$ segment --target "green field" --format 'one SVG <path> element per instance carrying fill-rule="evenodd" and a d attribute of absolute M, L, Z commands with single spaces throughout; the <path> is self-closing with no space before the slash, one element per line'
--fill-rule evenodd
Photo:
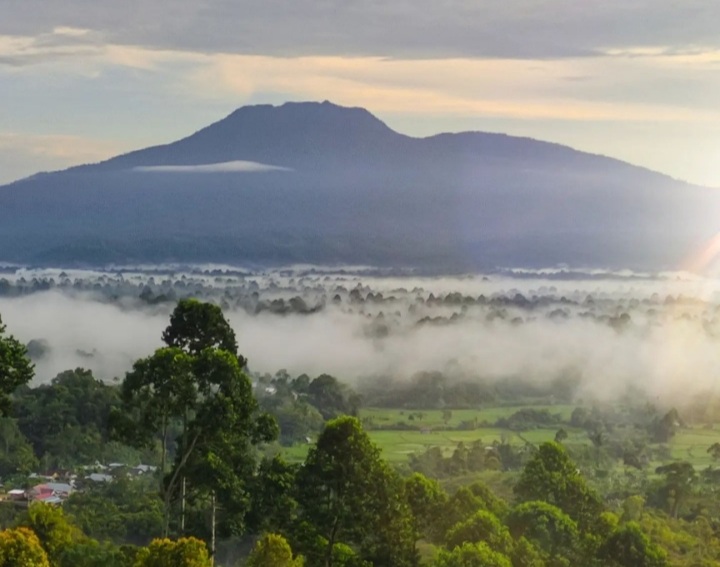
<path fill-rule="evenodd" d="M 514 445 L 522 445 L 528 442 L 535 444 L 553 440 L 558 429 L 562 426 L 568 434 L 567 444 L 581 444 L 590 443 L 587 434 L 584 430 L 570 427 L 565 425 L 517 432 L 492 426 L 499 419 L 508 417 L 524 407 L 549 410 L 552 414 L 559 414 L 563 420 L 568 420 L 576 405 L 543 405 L 535 406 L 519 405 L 474 409 L 451 410 L 451 415 L 444 415 L 442 410 L 419 410 L 368 408 L 362 410 L 360 416 L 371 439 L 381 450 L 384 458 L 393 463 L 399 464 L 406 462 L 411 454 L 423 452 L 431 447 L 440 447 L 446 455 L 450 454 L 460 441 L 469 444 L 479 440 L 488 445 L 496 441 L 504 440 Z M 711 465 L 718 465 L 707 453 L 708 446 L 720 441 L 720 426 L 712 428 L 697 426 L 679 430 L 669 444 L 672 459 L 689 461 L 699 470 Z M 310 445 L 297 445 L 283 449 L 283 453 L 288 460 L 297 461 L 303 460 Z M 477 420 L 478 428 L 471 430 L 456 429 L 463 421 Z M 415 429 L 394 429 L 399 423 Z M 652 462 L 652 468 L 661 463 Z"/>
<path fill-rule="evenodd" d="M 707 452 L 707 449 L 713 444 L 720 441 L 720 429 L 714 426 L 712 429 L 700 428 L 700 427 L 684 429 L 680 430 L 675 436 L 669 445 L 673 459 L 680 460 L 690 461 L 697 468 L 705 468 L 710 465 L 716 466 L 720 463 L 715 462 Z"/>
<path fill-rule="evenodd" d="M 360 416 L 372 441 L 378 445 L 385 459 L 394 463 L 406 462 L 410 454 L 422 452 L 431 447 L 439 447 L 449 455 L 460 441 L 467 444 L 480 440 L 488 445 L 504 439 L 514 445 L 525 445 L 524 439 L 532 443 L 539 443 L 553 439 L 559 427 L 526 431 L 519 434 L 508 430 L 489 426 L 465 431 L 456 429 L 461 422 L 477 419 L 478 424 L 492 424 L 501 418 L 508 417 L 525 406 L 504 406 L 492 408 L 452 410 L 450 418 L 445 422 L 442 410 L 410 410 L 369 408 L 361 410 Z M 297 461 L 302 460 L 307 452 L 309 445 L 296 445 L 284 449 L 283 454 L 290 460 Z M 546 406 L 531 406 L 535 409 L 547 409 L 554 414 L 560 414 L 564 420 L 568 419 L 575 406 L 568 405 Z M 569 441 L 585 442 L 587 437 L 581 429 L 577 430 L 564 426 L 569 435 Z M 382 429 L 391 427 L 401 422 L 415 428 L 414 430 L 396 430 Z"/>
<path fill-rule="evenodd" d="M 572 405 L 516 405 L 512 406 L 501 406 L 479 409 L 464 409 L 450 410 L 450 418 L 445 422 L 442 410 L 411 410 L 376 408 L 370 408 L 362 409 L 360 416 L 364 422 L 371 422 L 376 429 L 399 423 L 403 423 L 419 428 L 437 428 L 441 427 L 454 428 L 458 427 L 461 422 L 476 419 L 479 424 L 483 423 L 492 424 L 501 418 L 506 418 L 521 409 L 529 407 L 539 410 L 546 409 L 554 414 L 559 414 L 563 420 L 568 420 L 576 406 Z M 413 420 L 409 419 L 412 414 Z"/>

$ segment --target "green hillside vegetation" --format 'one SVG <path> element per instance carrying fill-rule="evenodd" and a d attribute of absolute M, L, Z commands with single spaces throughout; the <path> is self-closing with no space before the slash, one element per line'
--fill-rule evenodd
<path fill-rule="evenodd" d="M 560 382 L 556 391 L 531 400 L 519 385 L 507 384 L 485 403 L 451 405 L 472 387 L 432 374 L 423 374 L 401 387 L 388 386 L 386 401 L 377 385 L 353 388 L 334 376 L 249 375 L 232 329 L 218 306 L 194 300 L 181 300 L 173 312 L 160 349 L 140 361 L 118 383 L 102 383 L 84 368 L 64 371 L 48 384 L 30 387 L 33 371 L 25 348 L 0 324 L 0 473 L 6 494 L 0 505 L 0 566 L 109 567 L 209 566 L 296 567 L 426 566 L 430 567 L 707 566 L 720 562 L 720 503 L 715 490 L 720 477 L 720 431 L 713 425 L 719 400 L 707 399 L 689 411 L 654 406 L 636 392 L 612 404 L 570 403 Z M 48 486 L 54 493 L 47 499 L 38 486 Z M 68 494 L 56 487 L 64 484 L 73 485 Z"/>

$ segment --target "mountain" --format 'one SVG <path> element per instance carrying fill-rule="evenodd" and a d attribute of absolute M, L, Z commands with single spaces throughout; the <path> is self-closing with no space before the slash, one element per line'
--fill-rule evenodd
<path fill-rule="evenodd" d="M 177 142 L 135 151 L 98 163 L 38 175 L 0 188 L 0 260 L 28 263 L 65 264 L 184 262 L 361 264 L 417 267 L 436 270 L 464 270 L 503 266 L 539 267 L 558 264 L 651 269 L 675 268 L 717 230 L 720 192 L 680 182 L 663 175 L 610 158 L 580 152 L 565 146 L 499 134 L 472 132 L 415 138 L 397 133 L 364 109 L 342 107 L 325 102 L 242 107 L 223 119 Z"/>

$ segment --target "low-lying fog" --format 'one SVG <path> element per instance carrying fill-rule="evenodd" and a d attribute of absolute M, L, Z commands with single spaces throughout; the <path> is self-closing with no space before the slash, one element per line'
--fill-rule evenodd
<path fill-rule="evenodd" d="M 303 269 L 253 273 L 220 269 L 86 272 L 7 270 L 0 275 L 0 313 L 11 334 L 30 345 L 38 382 L 48 381 L 63 369 L 88 367 L 105 380 L 121 377 L 134 361 L 161 346 L 160 337 L 176 300 L 190 295 L 222 305 L 236 332 L 241 352 L 249 358 L 250 371 L 271 374 L 286 368 L 291 375 L 329 373 L 353 384 L 377 376 L 407 379 L 419 371 L 441 371 L 450 376 L 487 381 L 518 377 L 545 382 L 569 375 L 581 378 L 577 395 L 610 398 L 632 386 L 647 390 L 650 395 L 670 399 L 715 390 L 720 376 L 720 282 L 684 274 L 638 275 L 627 273 L 506 272 L 484 276 L 428 278 L 385 276 L 369 270 L 337 272 Z"/>

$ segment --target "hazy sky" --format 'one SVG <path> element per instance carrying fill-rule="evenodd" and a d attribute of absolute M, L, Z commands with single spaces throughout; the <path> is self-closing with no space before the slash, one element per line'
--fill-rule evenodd
<path fill-rule="evenodd" d="M 243 104 L 326 99 L 339 104 L 366 107 L 398 131 L 423 136 L 441 131 L 487 130 L 534 137 L 616 157 L 691 181 L 720 186 L 720 59 L 720 2 L 709 0 L 343 0 L 123 0 L 0 0 L 0 183 L 44 170 L 106 158 L 119 152 L 176 139 L 217 120 Z"/>

